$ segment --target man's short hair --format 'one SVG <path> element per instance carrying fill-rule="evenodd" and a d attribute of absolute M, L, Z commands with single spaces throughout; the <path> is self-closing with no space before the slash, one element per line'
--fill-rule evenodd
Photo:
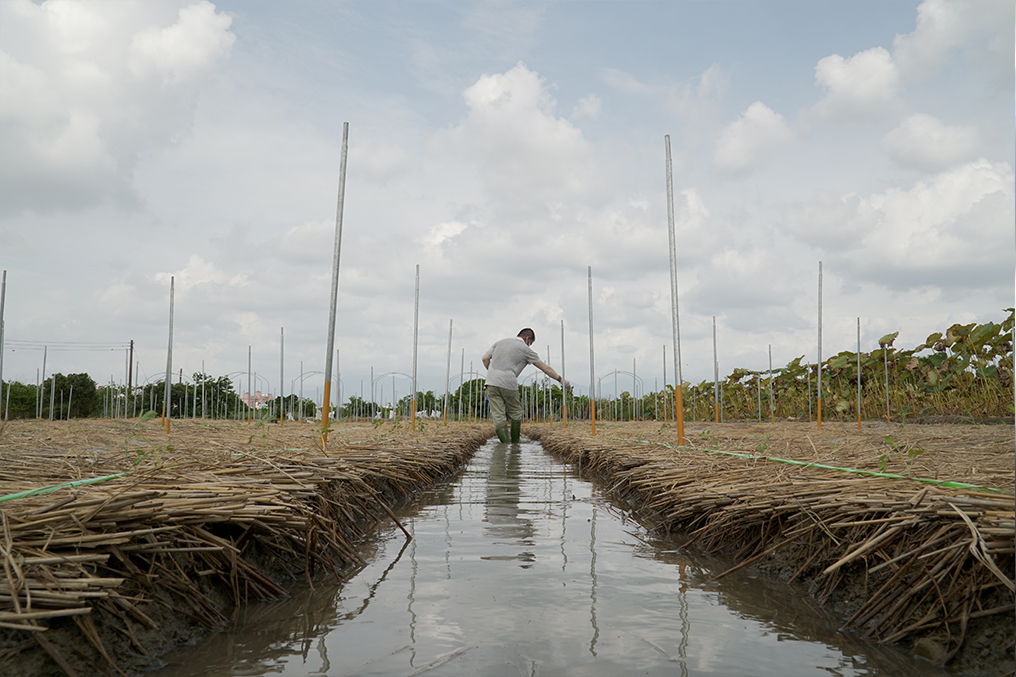
<path fill-rule="evenodd" d="M 535 342 L 535 332 L 529 327 L 521 329 L 517 336 L 525 340 L 527 339 L 531 342 Z"/>

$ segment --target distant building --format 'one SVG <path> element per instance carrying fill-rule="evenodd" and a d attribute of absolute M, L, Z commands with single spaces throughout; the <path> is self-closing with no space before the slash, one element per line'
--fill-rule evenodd
<path fill-rule="evenodd" d="M 264 408 L 275 399 L 271 394 L 259 391 L 255 391 L 253 398 L 248 391 L 248 393 L 244 393 L 240 400 L 247 406 L 255 410 Z"/>

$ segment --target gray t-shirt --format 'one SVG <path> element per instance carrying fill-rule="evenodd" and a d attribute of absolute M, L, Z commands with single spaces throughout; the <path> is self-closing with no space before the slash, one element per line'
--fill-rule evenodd
<path fill-rule="evenodd" d="M 517 377 L 526 366 L 540 361 L 539 355 L 520 338 L 505 338 L 492 345 L 486 352 L 492 356 L 486 379 L 486 385 L 510 389 L 514 389 L 518 387 Z"/>

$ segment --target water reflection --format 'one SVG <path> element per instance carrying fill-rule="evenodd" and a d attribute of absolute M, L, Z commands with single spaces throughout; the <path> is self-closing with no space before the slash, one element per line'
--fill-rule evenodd
<path fill-rule="evenodd" d="M 669 675 L 897 675 L 904 676 L 943 674 L 896 651 L 864 644 L 837 631 L 837 621 L 788 588 L 739 572 L 703 588 L 703 582 L 730 564 L 683 553 L 670 542 L 657 542 L 599 494 L 598 490 L 549 458 L 535 442 L 516 445 L 490 444 L 482 448 L 458 482 L 421 497 L 418 508 L 401 518 L 414 537 L 410 542 L 394 529 L 379 536 L 376 557 L 341 589 L 321 587 L 281 603 L 250 608 L 238 627 L 176 657 L 157 677 L 258 674 L 301 675 Z"/>
<path fill-rule="evenodd" d="M 486 485 L 487 489 L 484 521 L 487 525 L 486 535 L 498 544 L 517 544 L 525 549 L 515 555 L 493 555 L 480 558 L 487 560 L 519 560 L 523 569 L 530 568 L 536 557 L 533 549 L 536 530 L 533 520 L 527 516 L 527 510 L 520 508 L 520 468 L 521 448 L 519 444 L 499 443 L 493 446 Z"/>

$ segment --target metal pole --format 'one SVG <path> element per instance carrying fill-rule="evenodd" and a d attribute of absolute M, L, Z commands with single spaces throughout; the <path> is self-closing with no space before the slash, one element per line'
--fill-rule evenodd
<path fill-rule="evenodd" d="M 280 401 L 279 418 L 280 426 L 284 421 L 285 397 L 284 386 L 284 328 L 280 326 L 280 388 L 279 395 Z"/>
<path fill-rule="evenodd" d="M 253 393 L 251 381 L 252 361 L 252 348 L 249 344 L 248 363 L 248 376 L 247 409 L 247 423 L 250 424 L 251 420 L 251 413 Z"/>
<path fill-rule="evenodd" d="M 453 320 L 450 318 L 449 327 L 449 335 L 447 359 L 446 370 L 446 390 L 443 410 L 444 426 L 447 426 L 450 389 L 450 366 L 452 342 L 452 336 Z"/>
<path fill-rule="evenodd" d="M 589 328 L 590 370 L 590 406 L 591 428 L 591 434 L 595 436 L 596 423 L 595 412 L 595 387 L 596 383 L 595 379 L 594 358 L 593 306 L 592 303 L 593 298 L 592 283 L 591 266 L 588 266 L 588 306 Z"/>
<path fill-rule="evenodd" d="M 685 444 L 684 431 L 683 396 L 683 376 L 681 368 L 677 267 L 676 258 L 676 240 L 673 195 L 672 168 L 670 138 L 667 134 L 665 138 L 666 148 L 666 172 L 668 215 L 668 231 L 669 235 L 672 312 L 672 329 L 675 346 L 674 358 L 675 362 L 675 417 L 679 445 Z"/>
<path fill-rule="evenodd" d="M 861 338 L 860 319 L 858 316 L 857 321 L 857 410 L 858 430 L 861 431 Z"/>
<path fill-rule="evenodd" d="M 716 318 L 712 316 L 713 332 L 714 364 L 714 414 L 715 422 L 719 424 L 719 403 L 720 403 L 718 374 L 719 374 L 718 365 Z"/>
<path fill-rule="evenodd" d="M 562 382 L 565 380 L 565 344 L 564 323 L 561 319 L 561 352 L 562 356 L 561 369 Z M 567 396 L 566 389 L 562 386 L 562 427 L 567 427 Z"/>
<path fill-rule="evenodd" d="M 771 418 L 771 424 L 775 425 L 774 410 L 773 385 L 772 355 L 771 350 L 771 343 L 769 346 L 769 399 Z"/>
<path fill-rule="evenodd" d="M 165 381 L 165 386 L 163 412 L 163 424 L 168 434 L 170 430 L 171 407 L 170 409 L 171 391 L 172 355 L 173 343 L 173 320 L 174 306 L 175 284 L 174 277 L 171 276 L 170 301 L 169 332 Z"/>
<path fill-rule="evenodd" d="M 3 270 L 2 275 L 2 281 L 0 281 L 0 399 L 2 399 L 3 391 L 2 385 L 3 383 L 3 364 L 4 342 L 4 312 L 7 270 Z M 2 407 L 1 409 L 6 413 L 6 407 Z M 7 420 L 4 416 L 3 420 Z"/>
<path fill-rule="evenodd" d="M 38 406 L 38 418 L 41 419 L 44 405 L 44 384 L 46 377 L 46 364 L 47 360 L 48 346 L 44 346 L 44 356 L 42 368 L 42 380 L 39 387 Z"/>
<path fill-rule="evenodd" d="M 458 400 L 458 412 L 457 417 L 460 423 L 462 419 L 462 400 L 464 392 L 464 378 L 465 374 L 464 367 L 464 349 L 463 347 L 460 368 L 460 389 Z"/>
<path fill-rule="evenodd" d="M 330 391 L 332 368 L 332 353 L 334 349 L 336 309 L 338 292 L 339 264 L 340 260 L 344 194 L 348 148 L 348 122 L 343 122 L 343 138 L 341 154 L 338 192 L 331 292 L 329 308 L 329 319 L 324 380 L 324 402 L 330 402 Z M 322 443 L 327 444 L 328 414 L 328 409 L 326 405 L 322 417 Z"/>
<path fill-rule="evenodd" d="M 817 410 L 817 427 L 821 429 L 822 417 L 822 261 L 819 261 L 818 290 L 818 330 L 817 345 L 818 361 L 817 374 L 817 398 L 816 402 Z"/>
<path fill-rule="evenodd" d="M 418 388 L 417 381 L 418 351 L 418 325 L 420 268 L 418 263 L 416 266 L 414 308 L 413 352 L 413 367 L 412 378 L 413 384 L 412 399 L 411 430 L 415 430 L 417 403 L 417 392 Z"/>

